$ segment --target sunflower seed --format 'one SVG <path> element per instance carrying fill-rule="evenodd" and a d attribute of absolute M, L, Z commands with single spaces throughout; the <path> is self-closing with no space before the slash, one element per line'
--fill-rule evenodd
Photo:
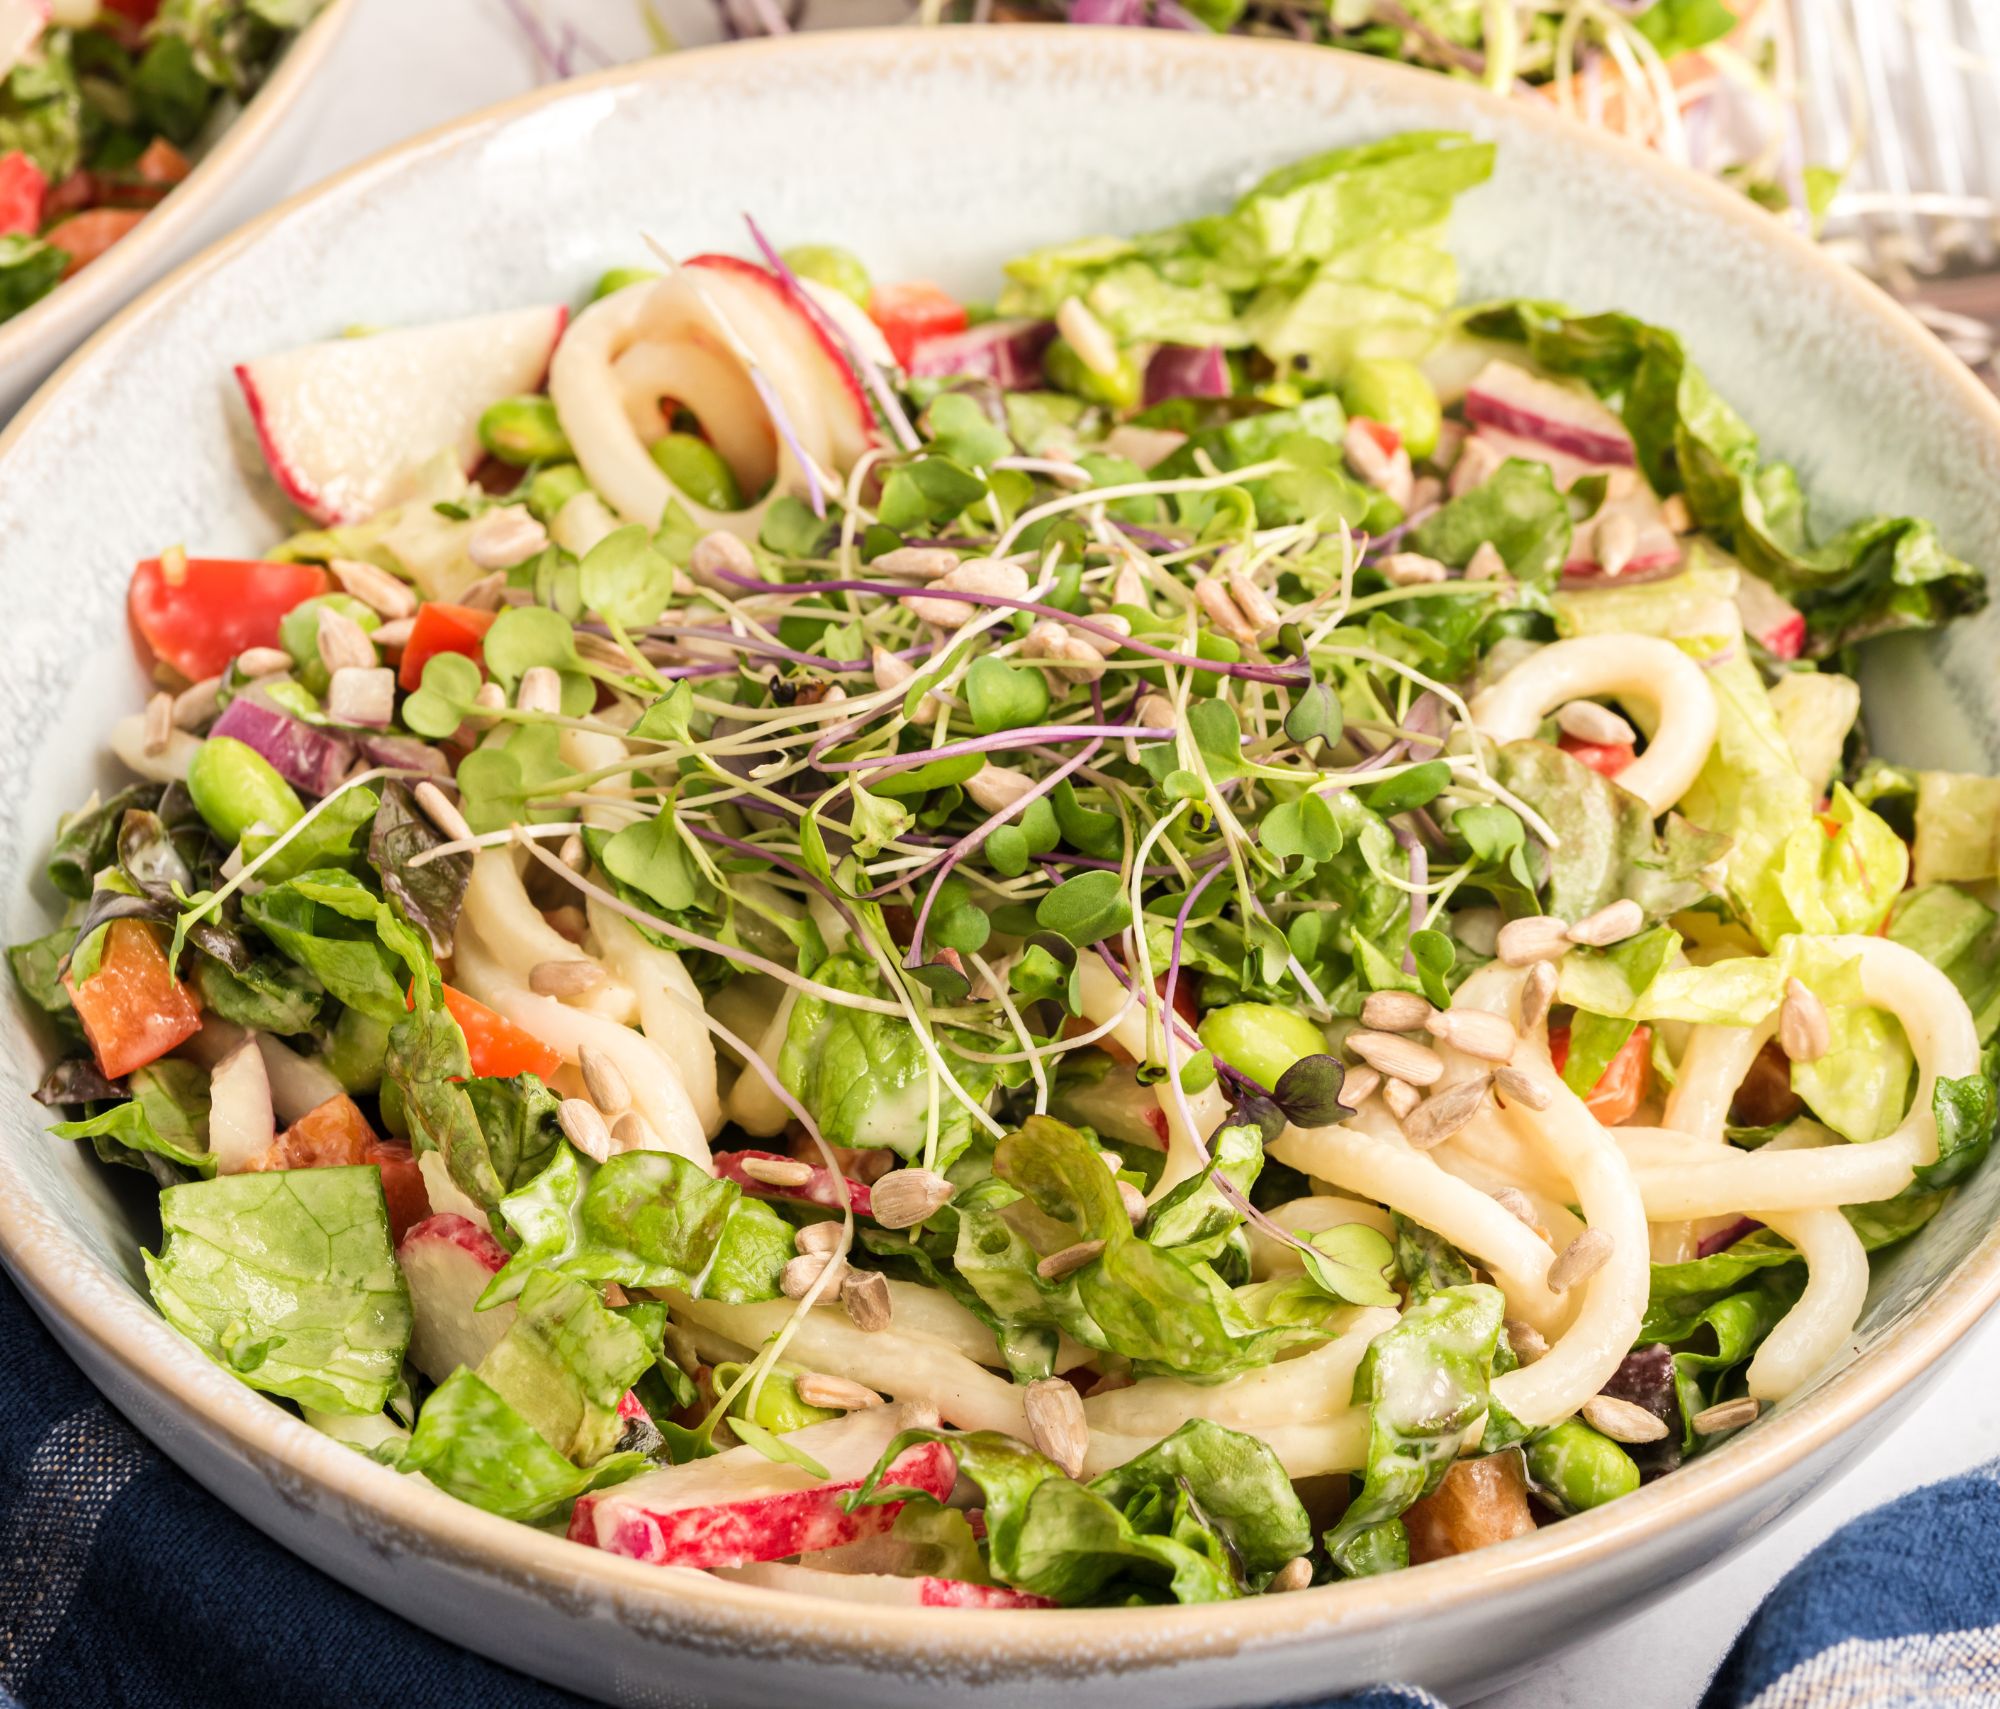
<path fill-rule="evenodd" d="M 868 566 L 871 575 L 898 576 L 933 581 L 955 570 L 961 562 L 958 552 L 942 547 L 906 546 L 893 549 L 872 560 Z"/>
<path fill-rule="evenodd" d="M 843 1377 L 815 1372 L 805 1372 L 794 1378 L 794 1389 L 799 1399 L 809 1405 L 831 1410 L 852 1411 L 883 1405 L 884 1401 L 881 1395 L 859 1383 Z"/>
<path fill-rule="evenodd" d="M 859 1330 L 872 1333 L 887 1329 L 892 1321 L 893 1309 L 887 1278 L 879 1272 L 849 1271 L 840 1285 L 839 1297 L 850 1319 Z"/>
<path fill-rule="evenodd" d="M 373 644 L 359 622 L 330 606 L 321 606 L 316 613 L 316 647 L 320 659 L 330 673 L 346 668 L 371 669 L 377 666 L 378 658 Z"/>
<path fill-rule="evenodd" d="M 576 1148 L 599 1163 L 605 1162 L 612 1153 L 612 1137 L 599 1110 L 590 1103 L 580 1099 L 564 1099 L 558 1106 L 557 1114 L 558 1124 L 565 1135 Z"/>
<path fill-rule="evenodd" d="M 620 1151 L 656 1151 L 664 1149 L 657 1134 L 648 1121 L 635 1110 L 628 1110 L 611 1121 L 612 1139 Z"/>
<path fill-rule="evenodd" d="M 1424 585 L 1442 582 L 1450 576 L 1447 567 L 1439 560 L 1417 552 L 1396 552 L 1388 555 L 1376 566 L 1391 585 L 1398 586 Z"/>
<path fill-rule="evenodd" d="M 795 1233 L 795 1246 L 798 1253 L 822 1256 L 830 1255 L 839 1246 L 843 1233 L 843 1223 L 836 1219 L 805 1224 Z"/>
<path fill-rule="evenodd" d="M 1618 577 L 1631 562 L 1638 546 L 1638 527 L 1633 517 L 1621 510 L 1599 520 L 1594 531 L 1594 549 L 1600 569 L 1607 578 Z"/>
<path fill-rule="evenodd" d="M 1391 1077 L 1385 1080 L 1382 1093 L 1384 1103 L 1399 1121 L 1409 1115 L 1422 1100 L 1422 1094 L 1416 1087 L 1403 1080 Z"/>
<path fill-rule="evenodd" d="M 1035 781 L 1026 774 L 1012 768 L 988 763 L 964 782 L 962 787 L 975 804 L 989 813 L 997 813 L 1014 806 L 1036 788 Z"/>
<path fill-rule="evenodd" d="M 581 959 L 555 959 L 537 963 L 529 971 L 529 987 L 533 994 L 561 999 L 583 996 L 604 984 L 607 975 L 595 962 Z"/>
<path fill-rule="evenodd" d="M 1540 1228 L 1539 1218 L 1533 1205 L 1524 1192 L 1515 1187 L 1508 1186 L 1492 1191 L 1491 1198 L 1520 1222 L 1531 1229 Z"/>
<path fill-rule="evenodd" d="M 1420 1087 L 1432 1086 L 1442 1077 L 1444 1065 L 1442 1059 L 1427 1047 L 1393 1033 L 1370 1030 L 1358 1030 L 1348 1035 L 1347 1046 L 1370 1066 L 1384 1074 Z"/>
<path fill-rule="evenodd" d="M 492 572 L 504 571 L 547 549 L 550 540 L 545 528 L 523 505 L 510 505 L 482 514 L 473 524 L 466 538 L 466 555 L 477 568 Z M 493 600 L 496 609 L 504 579 L 490 580 L 491 587 L 481 595 Z M 471 589 L 461 596 L 461 603 L 472 604 Z"/>
<path fill-rule="evenodd" d="M 727 573 L 755 579 L 757 572 L 756 561 L 747 544 L 735 535 L 724 530 L 716 530 L 703 535 L 694 545 L 689 562 L 690 573 L 699 582 L 710 585 L 727 585 Z"/>
<path fill-rule="evenodd" d="M 1031 1382 L 1022 1395 L 1029 1432 L 1037 1449 L 1072 1478 L 1079 1476 L 1088 1451 L 1089 1429 L 1081 1398 L 1074 1387 L 1062 1377 L 1048 1377 Z"/>
<path fill-rule="evenodd" d="M 1495 1090 L 1510 1101 L 1535 1111 L 1546 1110 L 1551 1102 L 1550 1094 L 1541 1084 L 1524 1072 L 1509 1065 L 1497 1065 L 1493 1072 Z"/>
<path fill-rule="evenodd" d="M 1365 1027 L 1386 1032 L 1402 1033 L 1428 1027 L 1437 1013 L 1426 999 L 1416 993 L 1398 990 L 1382 990 L 1370 993 L 1363 1002 L 1360 1017 Z"/>
<path fill-rule="evenodd" d="M 1281 612 L 1246 570 L 1233 568 L 1227 575 L 1226 584 L 1234 601 L 1246 620 L 1262 634 L 1280 627 Z"/>
<path fill-rule="evenodd" d="M 1672 494 L 1661 501 L 1660 521 L 1674 534 L 1686 534 L 1692 530 L 1693 524 L 1690 510 L 1684 495 Z"/>
<path fill-rule="evenodd" d="M 1442 1143 L 1464 1128 L 1483 1106 L 1492 1083 L 1490 1074 L 1482 1074 L 1473 1079 L 1458 1082 L 1422 1102 L 1402 1120 L 1404 1137 L 1412 1147 L 1426 1150 Z"/>
<path fill-rule="evenodd" d="M 1274 1574 L 1265 1587 L 1265 1594 L 1281 1594 L 1306 1589 L 1311 1585 L 1313 1574 L 1312 1562 L 1306 1556 L 1298 1556 L 1289 1561 Z"/>
<path fill-rule="evenodd" d="M 1384 1079 L 1378 1070 L 1365 1065 L 1346 1067 L 1339 1095 L 1339 1103 L 1348 1109 L 1354 1110 L 1381 1087 Z"/>
<path fill-rule="evenodd" d="M 1530 967 L 1522 988 L 1520 1000 L 1520 1023 L 1522 1031 L 1531 1033 L 1541 1026 L 1554 999 L 1560 981 L 1554 962 L 1537 961 Z"/>
<path fill-rule="evenodd" d="M 142 748 L 145 755 L 156 756 L 165 752 L 174 734 L 174 696 L 162 690 L 154 695 L 147 702 L 142 723 Z"/>
<path fill-rule="evenodd" d="M 1520 1041 L 1515 1030 L 1502 1016 L 1483 1010 L 1469 1008 L 1438 1013 L 1429 1028 L 1435 1040 L 1481 1060 L 1502 1064 L 1510 1060 Z"/>
<path fill-rule="evenodd" d="M 1706 1436 L 1740 1428 L 1754 1421 L 1761 1412 L 1760 1402 L 1750 1397 L 1742 1397 L 1714 1405 L 1699 1412 L 1690 1421 L 1693 1432 L 1697 1435 Z"/>
<path fill-rule="evenodd" d="M 933 588 L 1020 600 L 1025 598 L 1029 585 L 1026 571 L 1018 565 L 1000 559 L 973 559 L 962 563 L 936 579 Z M 904 603 L 922 621 L 940 629 L 953 630 L 963 626 L 980 609 L 976 602 L 913 596 Z"/>
<path fill-rule="evenodd" d="M 384 618 L 392 620 L 412 617 L 417 609 L 417 596 L 412 588 L 395 576 L 371 563 L 335 557 L 328 560 L 327 568 L 345 592 L 368 606 Z"/>
<path fill-rule="evenodd" d="M 516 689 L 515 705 L 521 711 L 555 715 L 561 711 L 562 683 L 559 674 L 551 667 L 536 664 L 523 673 Z"/>
<path fill-rule="evenodd" d="M 1614 1244 L 1610 1236 L 1599 1229 L 1587 1227 L 1552 1261 L 1547 1276 L 1547 1286 L 1552 1293 L 1564 1293 L 1586 1280 L 1604 1266 L 1613 1255 Z"/>
<path fill-rule="evenodd" d="M 1557 725 L 1562 732 L 1582 742 L 1598 745 L 1631 744 L 1635 739 L 1635 731 L 1625 719 L 1607 707 L 1589 700 L 1573 700 L 1559 708 L 1555 716 Z"/>
<path fill-rule="evenodd" d="M 1518 1319 L 1507 1319 L 1503 1326 L 1512 1350 L 1522 1366 L 1534 1363 L 1548 1352 L 1548 1344 L 1544 1336 L 1530 1324 Z"/>
<path fill-rule="evenodd" d="M 836 1271 L 828 1282 L 828 1289 L 838 1289 L 847 1276 L 846 1260 L 820 1254 L 802 1254 L 787 1262 L 781 1273 L 781 1291 L 788 1299 L 801 1300 L 832 1265 Z"/>
<path fill-rule="evenodd" d="M 600 1049 L 585 1044 L 579 1051 L 579 1067 L 591 1102 L 608 1117 L 616 1116 L 631 1106 L 631 1095 L 626 1079 L 614 1061 Z"/>
<path fill-rule="evenodd" d="M 1572 943 L 1594 947 L 1600 947 L 1619 942 L 1636 934 L 1644 926 L 1644 911 L 1636 901 L 1627 898 L 1619 900 L 1573 924 L 1567 932 Z"/>
<path fill-rule="evenodd" d="M 1104 1251 L 1106 1242 L 1094 1239 L 1076 1243 L 1050 1254 L 1036 1264 L 1036 1273 L 1044 1281 L 1056 1281 L 1073 1273 L 1093 1261 Z"/>
<path fill-rule="evenodd" d="M 1511 920 L 1501 927 L 1496 943 L 1496 954 L 1505 965 L 1519 967 L 1560 958 L 1573 945 L 1569 930 L 1559 918 L 1543 915 Z"/>
<path fill-rule="evenodd" d="M 460 811 L 434 782 L 427 779 L 418 782 L 412 792 L 417 807 L 445 837 L 454 841 L 470 840 L 474 835 Z"/>
<path fill-rule="evenodd" d="M 292 656 L 283 649 L 272 647 L 252 647 L 237 655 L 235 663 L 240 674 L 246 678 L 255 678 L 291 671 L 293 664 Z"/>
<path fill-rule="evenodd" d="M 1580 1410 L 1584 1420 L 1601 1434 L 1620 1444 L 1640 1444 L 1662 1440 L 1670 1433 L 1667 1424 L 1647 1409 L 1632 1402 L 1601 1394 L 1586 1400 Z"/>
<path fill-rule="evenodd" d="M 897 1229 L 912 1227 L 925 1221 L 951 1198 L 956 1189 L 945 1177 L 931 1170 L 913 1167 L 896 1170 L 881 1177 L 871 1188 L 871 1217 L 882 1227 Z"/>
<path fill-rule="evenodd" d="M 1830 1047 L 1830 1020 L 1822 1001 L 1797 978 L 1790 978 L 1787 983 L 1779 1014 L 1778 1035 L 1781 1048 L 1788 1059 L 1800 1063 L 1813 1063 L 1825 1056 Z"/>
<path fill-rule="evenodd" d="M 217 698 L 222 679 L 218 676 L 204 679 L 181 692 L 173 701 L 173 722 L 176 728 L 194 730 L 201 728 L 216 716 L 218 709 Z"/>
<path fill-rule="evenodd" d="M 1112 581 L 1110 598 L 1113 606 L 1124 606 L 1144 611 L 1150 609 L 1145 573 L 1134 562 L 1127 560 L 1121 564 Z"/>
<path fill-rule="evenodd" d="M 1226 585 L 1216 578 L 1204 576 L 1196 580 L 1194 591 L 1196 600 L 1212 627 L 1244 646 L 1257 646 L 1259 636 L 1256 626 L 1247 619 L 1230 594 Z"/>
<path fill-rule="evenodd" d="M 810 1164 L 795 1159 L 779 1158 L 745 1157 L 740 1165 L 743 1174 L 753 1181 L 770 1186 L 788 1188 L 802 1186 L 812 1180 L 814 1171 Z"/>

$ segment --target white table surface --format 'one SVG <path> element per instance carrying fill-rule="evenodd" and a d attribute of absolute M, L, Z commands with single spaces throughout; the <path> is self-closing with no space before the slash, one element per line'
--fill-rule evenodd
<path fill-rule="evenodd" d="M 1606 1636 L 1579 1647 L 1484 1703 L 1490 1709 L 1690 1709 L 1755 1602 L 1808 1550 L 1846 1519 L 1906 1489 L 1952 1474 L 2000 1453 L 2000 1387 L 1988 1374 L 2000 1356 L 2000 1316 L 1986 1323 L 1921 1410 L 1878 1443 L 1835 1485 L 1740 1554 Z M 296 180 L 300 188 L 377 150 L 466 111 L 522 93 L 547 76 L 505 0 L 364 0 L 332 72 L 351 93 L 332 103 Z M 649 51 L 641 0 L 521 0 L 549 22 L 568 21 L 612 61 Z M 719 39 L 715 9 L 703 0 L 654 0 L 653 10 L 684 46 Z M 811 0 L 807 18 L 870 22 L 901 15 L 901 0 Z M 583 49 L 576 68 L 588 69 L 596 61 Z"/>

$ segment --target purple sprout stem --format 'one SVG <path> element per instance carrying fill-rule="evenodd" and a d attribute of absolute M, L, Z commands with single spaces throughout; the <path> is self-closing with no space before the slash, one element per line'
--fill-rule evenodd
<path fill-rule="evenodd" d="M 1406 853 L 1409 876 L 1412 884 L 1420 886 L 1428 881 L 1428 855 L 1423 843 L 1402 821 L 1403 815 L 1390 818 L 1388 824 L 1396 840 Z M 1409 900 L 1409 933 L 1411 937 L 1422 928 L 1426 902 L 1421 894 L 1413 892 Z M 1413 975 L 1417 969 L 1412 946 L 1406 945 L 1402 960 L 1402 971 Z"/>
<path fill-rule="evenodd" d="M 746 371 L 777 432 L 794 455 L 806 478 L 810 504 L 816 518 L 824 519 L 827 513 L 826 497 L 815 461 L 807 454 L 774 388 L 758 366 L 748 365 Z"/>
<path fill-rule="evenodd" d="M 919 450 L 921 442 L 880 368 L 813 299 L 750 215 L 745 213 L 745 221 L 751 236 L 767 263 L 814 325 L 836 348 L 841 349 L 905 451 Z"/>

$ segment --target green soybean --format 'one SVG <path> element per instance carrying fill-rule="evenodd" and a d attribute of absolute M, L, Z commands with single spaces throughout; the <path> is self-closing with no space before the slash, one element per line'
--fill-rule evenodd
<path fill-rule="evenodd" d="M 573 454 L 551 399 L 542 395 L 523 395 L 501 400 L 485 409 L 477 426 L 481 443 L 491 456 L 518 467 L 569 459 Z"/>
<path fill-rule="evenodd" d="M 681 493 L 710 510 L 733 511 L 744 507 L 744 498 L 733 470 L 714 448 L 701 438 L 688 433 L 669 433 L 649 447 L 653 462 Z"/>
<path fill-rule="evenodd" d="M 589 483 L 580 467 L 574 463 L 559 463 L 538 471 L 527 483 L 523 495 L 530 512 L 545 525 L 551 522 L 572 497 L 589 489 Z"/>
<path fill-rule="evenodd" d="M 1060 390 L 1116 410 L 1136 408 L 1143 396 L 1143 373 L 1129 351 L 1120 351 L 1117 369 L 1110 375 L 1101 374 L 1086 365 L 1079 354 L 1066 340 L 1059 338 L 1050 344 L 1044 356 L 1044 370 L 1050 382 Z"/>
<path fill-rule="evenodd" d="M 1402 359 L 1382 358 L 1356 361 L 1340 383 L 1341 402 L 1349 414 L 1381 422 L 1395 430 L 1413 459 L 1430 456 L 1437 447 L 1442 416 L 1438 394 L 1429 379 L 1415 363 Z"/>
<path fill-rule="evenodd" d="M 782 252 L 781 258 L 794 274 L 839 291 L 865 310 L 872 299 L 872 281 L 864 265 L 849 250 L 831 245 L 809 244 L 792 247 Z"/>
<path fill-rule="evenodd" d="M 657 270 L 639 267 L 622 267 L 609 270 L 600 277 L 591 293 L 591 301 L 594 302 L 634 284 L 658 279 L 661 275 Z"/>
<path fill-rule="evenodd" d="M 1046 674 L 1036 669 L 1017 669 L 1001 659 L 986 657 L 973 662 L 965 680 L 966 696 L 976 730 L 983 735 L 1036 725 L 1047 715 L 1052 698 Z"/>
<path fill-rule="evenodd" d="M 318 651 L 318 613 L 323 607 L 350 618 L 369 633 L 380 627 L 381 616 L 361 601 L 345 593 L 332 593 L 303 600 L 279 622 L 279 643 L 293 659 L 297 680 L 316 697 L 324 697 L 330 685 L 330 675 Z"/>
<path fill-rule="evenodd" d="M 209 738 L 191 759 L 186 781 L 188 792 L 202 818 L 224 843 L 234 846 L 252 826 L 260 825 L 281 833 L 302 818 L 305 809 L 292 787 L 257 751 L 241 741 L 226 736 Z"/>
<path fill-rule="evenodd" d="M 1556 1425 L 1526 1446 L 1526 1469 L 1536 1492 L 1561 1513 L 1571 1514 L 1597 1507 L 1639 1488 L 1639 1468 L 1621 1446 L 1575 1417 Z"/>
<path fill-rule="evenodd" d="M 1203 1044 L 1219 1059 L 1268 1089 L 1274 1088 L 1279 1078 L 1302 1057 L 1325 1053 L 1328 1045 L 1319 1028 L 1300 1014 L 1277 1005 L 1245 1001 L 1213 1010 L 1203 1017 L 1197 1030 Z"/>

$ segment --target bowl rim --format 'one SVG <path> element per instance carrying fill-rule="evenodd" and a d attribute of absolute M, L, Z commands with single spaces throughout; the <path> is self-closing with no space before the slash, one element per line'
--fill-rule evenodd
<path fill-rule="evenodd" d="M 43 1317 L 119 1372 L 135 1391 L 190 1418 L 297 1507 L 311 1488 L 343 1504 L 348 1529 L 575 1613 L 602 1611 L 650 1641 L 809 1660 L 879 1674 L 946 1669 L 1072 1675 L 1085 1669 L 1146 1670 L 1326 1637 L 1383 1633 L 1414 1616 L 1516 1599 L 1629 1553 L 1651 1538 L 1754 1498 L 1921 1379 L 2000 1297 L 2000 1225 L 1923 1295 L 1896 1328 L 1819 1386 L 1736 1441 L 1617 1502 L 1500 1546 L 1401 1572 L 1274 1597 L 1195 1606 L 1037 1611 L 1032 1618 L 836 1602 L 618 1558 L 495 1516 L 392 1472 L 308 1426 L 204 1357 L 46 1210 L 0 1146 L 0 1256 Z M 169 299 L 314 202 L 365 186 L 550 106 L 626 87 L 749 74 L 771 60 L 847 60 L 908 76 L 914 56 L 1004 60 L 1032 28 L 1045 49 L 1152 54 L 1170 71 L 1213 58 L 1272 63 L 1304 81 L 1329 72 L 1328 49 L 1291 42 L 1054 25 L 913 33 L 907 25 L 764 39 L 677 52 L 550 85 L 437 126 L 384 150 L 285 200 L 154 283 L 73 352 L 0 432 L 0 466 L 72 377 Z M 1451 98 L 1480 107 L 1502 135 L 1516 125 L 1610 157 L 1743 231 L 1878 323 L 1884 340 L 2000 438 L 2000 402 L 1898 303 L 1744 197 L 1630 143 L 1461 82 Z M 1337 74 L 1421 109 L 1437 97 L 1436 75 L 1359 55 L 1342 55 Z"/>
<path fill-rule="evenodd" d="M 134 275 L 143 276 L 226 191 L 237 169 L 268 142 L 271 134 L 288 119 L 302 86 L 321 71 L 355 13 L 360 0 L 331 0 L 285 45 L 264 82 L 183 180 L 103 258 L 0 326 L 0 381 L 17 365 L 32 366 L 38 344 L 64 344 L 107 320 L 123 295 L 132 291 Z"/>

